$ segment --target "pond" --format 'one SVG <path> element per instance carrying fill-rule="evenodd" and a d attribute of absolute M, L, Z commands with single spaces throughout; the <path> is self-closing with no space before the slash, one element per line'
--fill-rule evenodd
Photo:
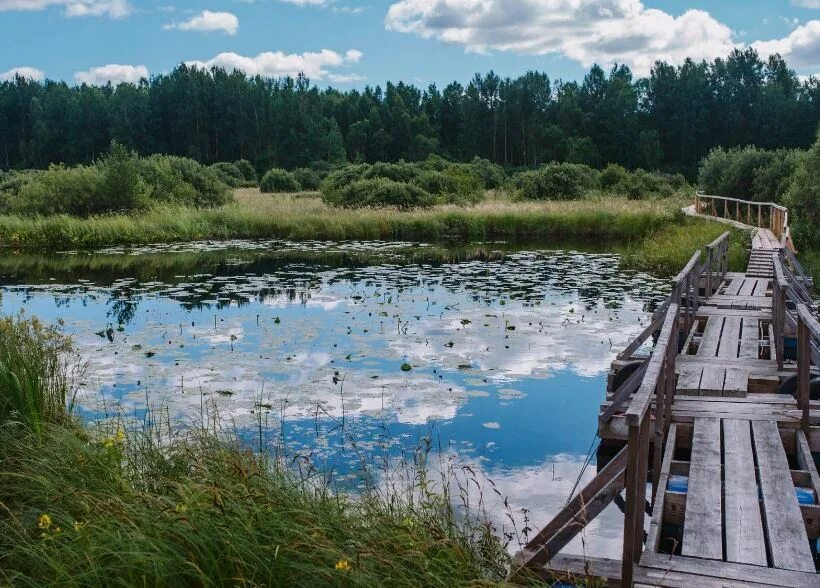
<path fill-rule="evenodd" d="M 594 447 L 598 406 L 605 394 L 607 371 L 615 353 L 639 333 L 665 294 L 667 282 L 642 273 L 621 271 L 617 254 L 545 250 L 505 251 L 502 244 L 490 244 L 454 251 L 424 245 L 374 243 L 291 243 L 278 241 L 202 243 L 44 256 L 8 255 L 0 263 L 0 312 L 23 313 L 62 323 L 90 368 L 78 397 L 78 411 L 88 420 L 120 414 L 139 420 L 155 414 L 178 426 L 215 420 L 230 424 L 251 444 L 299 455 L 319 471 L 332 472 L 336 483 L 356 484 L 365 468 L 374 473 L 422 448 L 448 464 L 467 465 L 506 497 L 520 533 L 525 517 L 536 530 L 562 507 L 580 475 L 581 483 L 594 476 Z M 613 504 L 568 550 L 619 557 L 622 515 Z M 511 528 L 504 508 L 487 507 L 502 528 Z"/>

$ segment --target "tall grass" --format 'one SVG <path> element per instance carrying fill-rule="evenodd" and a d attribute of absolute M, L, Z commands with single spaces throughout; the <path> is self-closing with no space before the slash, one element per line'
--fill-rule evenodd
<path fill-rule="evenodd" d="M 147 435 L 114 433 L 99 438 L 63 427 L 47 427 L 43 439 L 31 435 L 3 436 L 0 457 L 0 584 L 20 586 L 219 586 L 236 585 L 259 586 L 449 586 L 500 579 L 507 557 L 502 545 L 485 530 L 467 527 L 442 501 L 388 502 L 368 491 L 354 499 L 321 486 L 299 482 L 258 454 L 243 449 L 241 445 L 207 435 L 189 436 L 163 447 Z"/>
<path fill-rule="evenodd" d="M 20 249 L 80 249 L 106 246 L 209 239 L 258 238 L 278 238 L 298 240 L 336 240 L 369 239 L 420 241 L 456 240 L 460 242 L 498 240 L 522 243 L 530 242 L 553 243 L 564 241 L 638 241 L 679 217 L 680 200 L 673 199 L 632 202 L 618 197 L 564 202 L 514 202 L 501 198 L 492 198 L 471 208 L 444 204 L 428 210 L 402 212 L 390 209 L 343 210 L 327 206 L 319 198 L 261 194 L 255 190 L 238 190 L 236 204 L 213 209 L 159 207 L 140 214 L 105 215 L 84 219 L 63 215 L 29 218 L 6 215 L 0 216 L 0 245 Z"/>
<path fill-rule="evenodd" d="M 684 267 L 696 250 L 701 250 L 704 256 L 707 245 L 726 231 L 730 230 L 728 259 L 730 271 L 745 271 L 747 263 L 751 236 L 749 232 L 730 228 L 723 224 L 697 219 L 685 218 L 676 223 L 667 225 L 654 232 L 638 243 L 627 245 L 620 248 L 624 256 L 623 264 L 627 267 L 631 267 L 666 275 L 674 275 Z"/>
<path fill-rule="evenodd" d="M 47 423 L 63 422 L 66 417 L 70 394 L 66 357 L 70 349 L 70 341 L 61 335 L 56 328 L 45 326 L 35 318 L 29 320 L 19 317 L 0 317 L 0 424 L 19 423 L 39 435 Z"/>

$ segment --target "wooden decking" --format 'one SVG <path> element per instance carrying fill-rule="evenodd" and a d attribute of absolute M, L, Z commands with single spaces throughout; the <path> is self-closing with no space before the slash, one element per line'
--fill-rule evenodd
<path fill-rule="evenodd" d="M 784 266 L 783 244 L 765 227 L 756 231 L 746 273 L 725 272 L 725 245 L 718 240 L 707 249 L 707 262 L 700 265 L 701 251 L 673 283 L 673 294 L 641 337 L 614 361 L 611 389 L 600 410 L 599 435 L 606 439 L 626 442 L 626 446 L 579 495 L 522 551 L 514 578 L 533 572 L 544 578 L 605 579 L 610 585 L 695 586 L 820 586 L 820 576 L 816 572 L 816 541 L 820 534 L 820 478 L 811 452 L 820 450 L 820 407 L 809 399 L 809 364 L 818 364 L 820 327 L 803 304 L 802 291 L 810 286 Z M 561 548 L 625 488 L 624 558 L 620 561 L 580 558 L 559 554 Z M 778 393 L 782 382 L 801 373 L 797 395 Z M 798 334 L 798 363 L 785 358 L 786 342 Z M 660 332 L 649 359 L 639 349 L 652 343 L 648 335 Z M 633 370 L 630 377 L 617 377 L 621 369 Z M 798 493 L 810 497 L 810 504 L 798 501 Z M 646 482 L 652 482 L 651 495 L 647 495 Z"/>

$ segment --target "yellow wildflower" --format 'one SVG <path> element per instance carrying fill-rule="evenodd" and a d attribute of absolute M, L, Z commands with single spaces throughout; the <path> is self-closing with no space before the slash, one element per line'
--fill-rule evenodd
<path fill-rule="evenodd" d="M 188 509 L 186 504 L 180 503 L 175 506 L 175 511 L 178 513 L 182 513 L 187 512 Z"/>
<path fill-rule="evenodd" d="M 336 563 L 335 568 L 337 570 L 344 571 L 348 571 L 352 568 L 347 560 L 341 560 Z"/>
<path fill-rule="evenodd" d="M 74 530 L 78 532 L 82 531 L 87 526 L 87 522 L 83 522 L 75 521 L 73 525 Z"/>
<path fill-rule="evenodd" d="M 38 520 L 38 527 L 41 529 L 48 529 L 52 526 L 52 521 L 51 517 L 47 514 L 41 514 Z"/>
<path fill-rule="evenodd" d="M 122 430 L 117 430 L 115 441 L 120 444 L 124 442 L 125 436 L 124 432 Z"/>

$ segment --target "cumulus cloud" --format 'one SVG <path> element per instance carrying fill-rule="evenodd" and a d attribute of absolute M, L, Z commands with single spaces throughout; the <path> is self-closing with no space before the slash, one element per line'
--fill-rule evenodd
<path fill-rule="evenodd" d="M 591 0 L 585 3 L 574 0 L 401 0 L 391 5 L 385 19 L 386 29 L 465 46 L 467 51 L 483 53 L 493 50 L 535 55 L 552 54 L 565 56 L 588 67 L 594 63 L 626 63 L 638 74 L 646 74 L 657 59 L 680 64 L 686 57 L 709 59 L 727 54 L 736 46 L 731 29 L 701 10 L 689 10 L 677 17 L 660 10 L 647 8 L 638 0 Z"/>
<path fill-rule="evenodd" d="M 132 65 L 109 64 L 92 68 L 86 71 L 75 72 L 74 77 L 77 83 L 81 84 L 98 85 L 104 85 L 110 82 L 113 84 L 124 82 L 137 83 L 143 78 L 148 78 L 149 73 L 147 67 L 143 65 Z"/>
<path fill-rule="evenodd" d="M 759 41 L 751 45 L 762 55 L 767 56 L 773 53 L 779 53 L 792 67 L 800 69 L 817 69 L 820 65 L 820 20 L 812 20 L 796 28 L 786 37 L 768 41 Z"/>
<path fill-rule="evenodd" d="M 229 71 L 236 69 L 241 71 L 250 76 L 260 75 L 265 77 L 294 76 L 303 71 L 311 79 L 318 80 L 327 78 L 337 82 L 346 81 L 354 81 L 349 76 L 346 80 L 342 74 L 334 73 L 330 69 L 342 68 L 359 62 L 362 56 L 362 52 L 354 49 L 348 50 L 344 55 L 330 50 L 324 49 L 318 52 L 307 52 L 299 54 L 286 54 L 280 51 L 274 52 L 265 52 L 253 57 L 245 56 L 232 52 L 222 53 L 207 61 L 188 61 L 188 65 L 208 69 L 215 66 L 223 68 Z"/>
<path fill-rule="evenodd" d="M 820 0 L 792 0 L 792 4 L 803 7 L 808 8 L 820 8 Z"/>
<path fill-rule="evenodd" d="M 191 31 L 212 32 L 221 31 L 228 35 L 234 36 L 237 32 L 239 27 L 239 20 L 235 15 L 229 12 L 213 12 L 205 9 L 203 12 L 186 21 L 165 25 L 163 29 L 175 29 L 185 31 Z"/>
<path fill-rule="evenodd" d="M 127 0 L 0 0 L 0 12 L 7 11 L 40 11 L 53 6 L 63 7 L 65 15 L 69 17 L 90 16 L 107 16 L 111 18 L 122 18 L 129 15 L 134 9 Z"/>
<path fill-rule="evenodd" d="M 45 75 L 43 71 L 33 67 L 27 66 L 20 66 L 9 70 L 0 74 L 0 81 L 12 81 L 18 76 L 39 81 L 44 79 Z"/>

